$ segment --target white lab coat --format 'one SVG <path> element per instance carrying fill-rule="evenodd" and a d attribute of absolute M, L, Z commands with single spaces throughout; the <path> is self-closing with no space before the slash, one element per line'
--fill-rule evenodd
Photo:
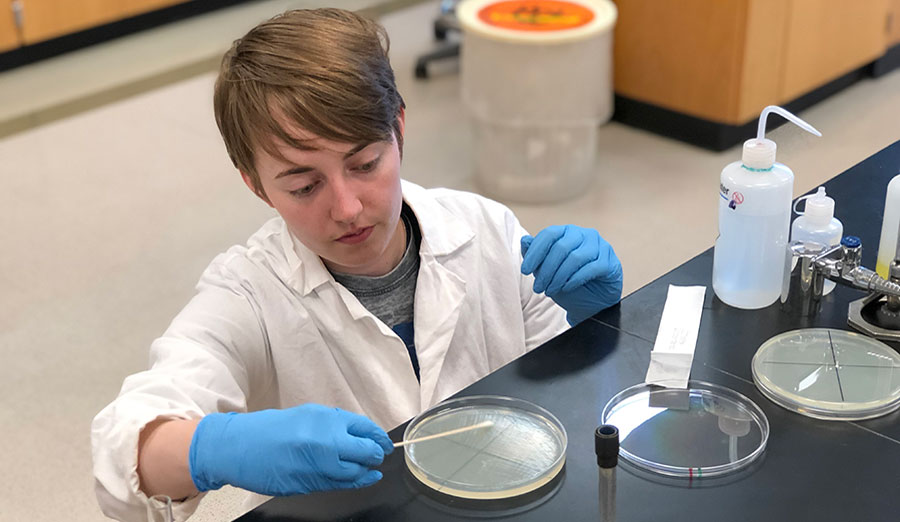
<path fill-rule="evenodd" d="M 280 217 L 270 220 L 242 246 L 236 246 L 216 257 L 200 278 L 195 296 L 151 347 L 151 369 L 125 378 L 119 397 L 97 415 L 91 426 L 96 493 L 106 515 L 124 520 L 143 520 L 145 496 L 140 491 L 136 469 L 139 432 L 149 423 L 160 418 L 196 419 L 213 412 L 283 408 L 305 403 L 320 403 L 363 414 L 389 430 L 567 329 L 564 310 L 544 295 L 532 292 L 533 277 L 521 275 L 520 237 L 526 233 L 509 208 L 474 194 L 442 189 L 426 189 L 403 181 L 404 199 L 416 214 L 422 233 L 414 312 L 415 343 L 422 380 L 417 382 L 404 342 L 330 275 L 318 256 L 293 239 Z M 200 497 L 176 504 L 179 520 L 191 515 Z"/>

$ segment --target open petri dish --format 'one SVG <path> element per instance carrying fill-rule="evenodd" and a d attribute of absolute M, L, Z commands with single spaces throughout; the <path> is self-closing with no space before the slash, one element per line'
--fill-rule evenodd
<path fill-rule="evenodd" d="M 760 408 L 748 398 L 730 389 L 709 383 L 691 380 L 687 389 L 671 389 L 642 383 L 622 391 L 607 402 L 602 413 L 602 423 L 615 425 L 619 429 L 620 443 L 620 455 L 624 460 L 642 470 L 669 477 L 697 478 L 722 476 L 745 468 L 761 456 L 765 449 L 769 433 L 768 420 Z"/>
<path fill-rule="evenodd" d="M 560 473 L 565 462 L 567 435 L 562 425 L 551 413 L 537 405 L 519 399 L 497 396 L 470 396 L 443 402 L 422 413 L 411 421 L 404 432 L 403 440 L 411 440 L 491 421 L 489 426 L 404 446 L 405 461 L 412 475 L 423 484 L 443 494 L 472 499 L 499 499 L 517 496 L 533 491 L 547 484 Z"/>
<path fill-rule="evenodd" d="M 763 343 L 753 358 L 752 369 L 755 384 L 764 395 L 780 406 L 810 417 L 827 420 L 861 420 L 882 416 L 900 408 L 900 354 L 884 343 L 863 335 L 847 331 L 823 328 L 793 330 L 776 336 Z"/>

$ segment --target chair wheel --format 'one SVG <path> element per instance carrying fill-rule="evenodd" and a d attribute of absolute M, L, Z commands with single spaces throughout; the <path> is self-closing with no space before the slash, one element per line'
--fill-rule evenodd
<path fill-rule="evenodd" d="M 427 79 L 428 77 L 427 65 L 423 62 L 418 62 L 415 67 L 415 77 L 419 79 Z"/>
<path fill-rule="evenodd" d="M 434 38 L 437 40 L 442 41 L 446 40 L 447 36 L 447 29 L 437 22 L 435 22 L 434 27 Z"/>

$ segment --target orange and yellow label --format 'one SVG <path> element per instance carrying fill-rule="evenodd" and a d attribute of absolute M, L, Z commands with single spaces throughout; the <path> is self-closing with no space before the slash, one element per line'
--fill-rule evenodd
<path fill-rule="evenodd" d="M 592 10 L 584 6 L 570 2 L 555 0 L 508 0 L 494 3 L 482 8 L 478 13 L 478 18 L 488 25 L 501 28 L 525 31 L 555 31 L 572 29 L 583 26 L 591 22 L 595 16 Z"/>

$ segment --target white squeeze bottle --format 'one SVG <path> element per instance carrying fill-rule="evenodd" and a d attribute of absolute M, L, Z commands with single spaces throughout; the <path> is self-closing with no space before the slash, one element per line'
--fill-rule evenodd
<path fill-rule="evenodd" d="M 896 247 L 898 236 L 898 227 L 900 227 L 900 173 L 892 179 L 888 185 L 885 206 L 883 214 L 883 221 L 877 257 L 876 268 L 877 273 L 885 279 L 889 278 L 889 267 L 896 254 Z"/>
<path fill-rule="evenodd" d="M 840 244 L 843 234 L 843 225 L 838 219 L 834 218 L 834 211 L 835 203 L 833 199 L 827 196 L 824 187 L 819 187 L 815 194 L 798 198 L 793 207 L 795 213 L 799 215 L 793 222 L 791 229 L 790 240 L 808 241 L 817 243 L 827 247 L 831 247 Z M 826 279 L 823 288 L 823 295 L 830 293 L 837 284 Z M 797 205 L 803 200 L 807 201 L 803 212 L 797 210 Z"/>
<path fill-rule="evenodd" d="M 822 136 L 812 126 L 780 107 L 768 106 L 762 111 L 759 121 L 757 138 L 748 140 L 743 145 L 742 160 L 728 164 L 721 173 L 719 207 L 719 236 L 715 242 L 713 270 L 713 289 L 718 299 L 731 306 L 744 309 L 763 308 L 775 302 L 781 295 L 787 250 L 794 176 L 789 167 L 776 162 L 776 143 L 764 138 L 767 117 L 773 111 L 815 135 Z"/>

